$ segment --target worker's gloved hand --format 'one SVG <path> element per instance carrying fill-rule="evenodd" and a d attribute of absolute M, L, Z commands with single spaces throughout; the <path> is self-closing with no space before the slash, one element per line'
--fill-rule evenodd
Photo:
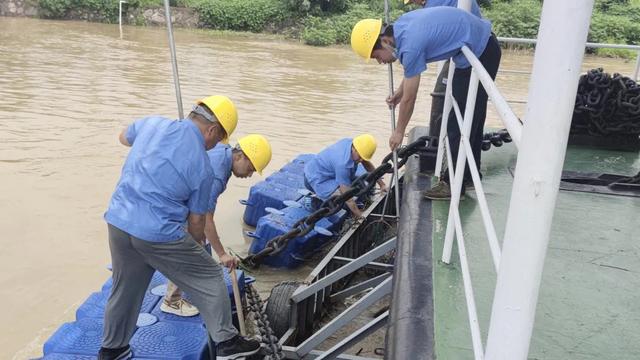
<path fill-rule="evenodd" d="M 225 253 L 221 256 L 219 258 L 221 264 L 231 270 L 235 269 L 238 264 L 238 259 Z"/>
<path fill-rule="evenodd" d="M 404 137 L 404 134 L 396 129 L 392 134 L 389 139 L 389 144 L 390 148 L 392 151 L 402 145 Z"/>
<path fill-rule="evenodd" d="M 388 189 L 385 183 L 383 182 L 382 181 L 379 185 L 380 191 L 380 193 L 384 194 L 385 193 L 389 190 Z"/>

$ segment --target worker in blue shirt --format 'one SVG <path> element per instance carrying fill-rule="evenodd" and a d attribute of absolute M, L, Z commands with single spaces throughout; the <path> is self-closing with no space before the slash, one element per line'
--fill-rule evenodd
<path fill-rule="evenodd" d="M 157 270 L 190 294 L 192 301 L 200 310 L 210 336 L 217 345 L 218 359 L 230 359 L 255 353 L 259 350 L 259 342 L 239 336 L 231 321 L 231 308 L 222 269 L 201 245 L 205 238 L 205 215 L 208 211 L 214 178 L 206 150 L 213 148 L 219 142 L 226 142 L 237 125 L 237 111 L 230 99 L 224 96 L 210 96 L 199 101 L 186 119 L 176 121 L 157 116 L 143 118 L 128 126 L 120 135 L 120 143 L 131 147 L 105 217 L 108 227 L 113 273 L 113 287 L 105 311 L 103 338 L 98 360 L 118 360 L 132 358 L 129 342 L 136 328 L 136 323 L 143 299 L 153 273 Z"/>
<path fill-rule="evenodd" d="M 444 94 L 446 90 L 447 79 L 450 61 L 448 58 L 442 65 L 433 89 L 431 93 L 432 97 L 429 127 L 429 135 L 438 137 L 440 133 L 444 104 Z M 445 6 L 458 8 L 458 0 L 404 0 L 404 4 L 411 3 L 426 8 Z M 480 8 L 476 0 L 471 0 L 471 5 L 470 12 L 477 17 L 482 18 Z M 448 171 L 444 166 L 440 177 L 444 179 L 448 179 Z M 467 187 L 474 185 L 468 177 L 466 183 Z M 433 197 L 432 191 L 425 192 L 425 196 Z M 444 184 L 437 184 L 435 188 L 443 187 Z M 444 188 L 446 191 L 446 186 Z"/>
<path fill-rule="evenodd" d="M 421 7 L 426 8 L 444 6 L 452 7 L 457 8 L 458 6 L 458 0 L 403 0 L 405 5 L 409 3 L 412 3 Z M 474 15 L 481 18 L 482 17 L 479 6 L 476 0 L 471 0 L 471 7 L 470 12 Z"/>
<path fill-rule="evenodd" d="M 501 56 L 501 51 L 496 38 L 491 31 L 491 23 L 460 9 L 442 6 L 411 11 L 403 15 L 393 24 L 384 24 L 378 19 L 365 19 L 357 23 L 352 30 L 351 43 L 353 50 L 364 59 L 374 58 L 380 63 L 387 64 L 399 59 L 404 69 L 404 78 L 394 96 L 387 99 L 389 106 L 399 105 L 398 122 L 396 129 L 389 139 L 390 148 L 394 149 L 402 144 L 407 125 L 412 115 L 420 82 L 420 74 L 427 69 L 427 63 L 453 58 L 456 68 L 452 84 L 454 98 L 464 114 L 469 81 L 472 69 L 461 50 L 462 46 L 467 46 L 479 60 L 492 78 L 496 76 Z M 470 137 L 471 146 L 479 170 L 483 128 L 486 115 L 487 94 L 480 84 L 477 94 Z M 447 131 L 451 149 L 450 156 L 455 166 L 460 140 L 460 131 L 453 110 L 448 120 Z M 439 183 L 425 193 L 425 197 L 432 199 L 450 199 L 451 193 L 448 179 L 444 176 Z M 471 180 L 469 171 L 465 168 L 465 179 L 467 183 Z"/>
<path fill-rule="evenodd" d="M 305 185 L 309 190 L 315 193 L 317 197 L 324 201 L 336 193 L 343 193 L 349 190 L 351 183 L 356 179 L 357 164 L 361 163 L 367 171 L 372 172 L 375 168 L 370 160 L 375 152 L 377 146 L 375 138 L 369 134 L 363 134 L 352 138 L 345 138 L 325 148 L 306 164 L 304 169 Z M 362 212 L 352 198 L 346 204 L 356 218 L 362 218 Z M 381 178 L 378 183 L 382 191 L 386 191 L 386 185 Z"/>
<path fill-rule="evenodd" d="M 207 152 L 209 162 L 213 170 L 213 181 L 208 208 L 205 218 L 205 235 L 213 250 L 218 256 L 220 263 L 232 270 L 237 266 L 237 258 L 227 254 L 220 240 L 214 219 L 218 198 L 225 190 L 231 175 L 240 178 L 251 177 L 256 170 L 260 175 L 271 159 L 272 153 L 270 144 L 262 135 L 252 134 L 239 139 L 235 147 L 220 143 Z M 180 316 L 194 316 L 199 313 L 198 309 L 182 297 L 182 291 L 170 280 L 167 284 L 167 290 L 160 308 L 163 312 L 171 313 Z M 207 245 L 202 242 L 202 246 Z"/>

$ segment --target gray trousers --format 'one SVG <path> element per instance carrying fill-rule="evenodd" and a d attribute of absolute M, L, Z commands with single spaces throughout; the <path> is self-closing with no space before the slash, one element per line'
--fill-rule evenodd
<path fill-rule="evenodd" d="M 231 318 L 231 307 L 221 266 L 189 235 L 177 241 L 163 243 L 149 242 L 135 237 L 108 223 L 109 240 L 113 271 L 113 287 L 105 311 L 104 332 L 102 346 L 106 348 L 118 348 L 128 345 L 135 331 L 137 319 L 147 287 L 155 270 L 159 271 L 182 289 L 188 293 L 193 303 L 199 310 L 210 335 L 214 342 L 218 343 L 228 340 L 237 334 Z"/>

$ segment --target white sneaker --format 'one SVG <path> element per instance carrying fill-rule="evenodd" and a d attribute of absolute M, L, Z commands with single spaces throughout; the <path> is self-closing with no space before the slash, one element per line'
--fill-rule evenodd
<path fill-rule="evenodd" d="M 163 312 L 172 314 L 183 317 L 188 317 L 195 316 L 199 314 L 199 310 L 193 305 L 187 301 L 183 299 L 177 301 L 171 302 L 166 301 L 168 300 L 163 299 L 163 303 L 161 304 L 160 309 Z"/>

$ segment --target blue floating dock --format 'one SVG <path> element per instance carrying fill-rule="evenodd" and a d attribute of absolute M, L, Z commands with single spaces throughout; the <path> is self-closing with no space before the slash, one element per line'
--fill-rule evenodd
<path fill-rule="evenodd" d="M 208 337 L 206 329 L 200 324 L 168 321 L 161 321 L 153 325 L 139 329 L 134 335 L 130 343 L 135 359 L 167 359 L 190 360 L 200 360 L 202 355 L 208 351 Z"/>
<path fill-rule="evenodd" d="M 315 154 L 302 154 L 265 179 L 252 187 L 248 199 L 241 201 L 246 207 L 243 218 L 246 224 L 256 227 L 255 231 L 247 232 L 247 235 L 254 238 L 249 250 L 251 254 L 257 253 L 265 247 L 268 241 L 291 230 L 294 223 L 311 214 L 301 203 L 308 199 L 309 190 L 306 189 L 304 182 L 304 166 L 314 158 Z M 268 257 L 264 260 L 265 264 L 276 267 L 294 268 L 300 265 L 311 255 L 323 247 L 339 230 L 348 213 L 343 210 L 337 214 L 327 219 L 320 220 L 309 234 L 289 242 L 287 248 L 276 256 Z M 360 175 L 367 172 L 360 163 L 355 174 Z"/>
<path fill-rule="evenodd" d="M 44 354 L 57 353 L 79 355 L 96 355 L 101 345 L 103 329 L 103 320 L 94 318 L 85 318 L 69 323 L 63 324 L 47 341 L 44 345 Z"/>
<path fill-rule="evenodd" d="M 137 322 L 137 328 L 130 342 L 134 359 L 145 359 L 200 360 L 208 351 L 208 335 L 200 315 L 194 317 L 186 318 L 164 313 L 159 310 L 162 294 L 153 294 L 152 290 L 165 285 L 167 280 L 161 273 L 155 272 L 146 293 Z M 63 324 L 46 342 L 43 348 L 44 359 L 51 360 L 82 360 L 97 359 L 97 353 L 101 345 L 102 339 L 105 307 L 113 285 L 111 277 L 102 286 L 101 291 L 92 293 L 82 305 L 76 310 L 76 321 Z M 244 275 L 244 271 L 236 270 L 241 296 L 244 296 L 245 284 L 252 283 L 255 279 Z M 233 297 L 231 279 L 228 269 L 224 268 L 224 278 L 229 296 Z M 232 308 L 232 314 L 236 312 Z"/>
<path fill-rule="evenodd" d="M 331 217 L 322 219 L 316 223 L 316 227 L 305 236 L 295 238 L 288 242 L 287 247 L 282 251 L 274 256 L 266 257 L 263 262 L 269 266 L 278 267 L 294 268 L 300 265 L 310 256 L 322 248 L 325 244 L 331 240 L 338 231 L 342 223 L 346 218 L 347 212 L 343 209 Z M 271 210 L 269 214 L 260 218 L 255 231 L 246 234 L 254 238 L 248 253 L 256 253 L 265 248 L 268 241 L 291 230 L 294 224 L 304 217 L 310 215 L 310 212 L 303 208 L 298 206 L 290 206 L 280 210 Z"/>
<path fill-rule="evenodd" d="M 243 217 L 243 221 L 248 225 L 252 226 L 256 226 L 259 218 L 267 214 L 265 210 L 267 208 L 281 209 L 285 207 L 284 202 L 290 200 L 295 201 L 302 197 L 300 190 L 304 190 L 304 184 L 300 187 L 291 187 L 275 182 L 264 180 L 251 187 L 248 199 L 240 202 L 246 206 Z"/>
<path fill-rule="evenodd" d="M 41 360 L 97 360 L 97 356 L 81 355 L 67 354 L 55 353 L 51 353 L 41 358 Z"/>
<path fill-rule="evenodd" d="M 106 304 L 110 295 L 111 287 L 108 287 L 100 292 L 92 293 L 86 301 L 76 310 L 76 319 L 80 319 L 89 317 L 92 318 L 103 318 Z M 143 300 L 140 311 L 142 313 L 149 313 L 159 301 L 160 297 L 154 295 L 148 290 Z"/>
<path fill-rule="evenodd" d="M 293 160 L 285 165 L 278 171 L 268 176 L 265 180 L 258 183 L 251 187 L 248 199 L 240 202 L 246 206 L 242 221 L 251 226 L 256 226 L 259 218 L 267 215 L 265 208 L 281 209 L 285 207 L 284 201 L 294 201 L 298 200 L 302 197 L 302 193 L 307 192 L 304 183 L 304 167 L 310 160 L 314 158 L 315 154 L 301 154 Z"/>

